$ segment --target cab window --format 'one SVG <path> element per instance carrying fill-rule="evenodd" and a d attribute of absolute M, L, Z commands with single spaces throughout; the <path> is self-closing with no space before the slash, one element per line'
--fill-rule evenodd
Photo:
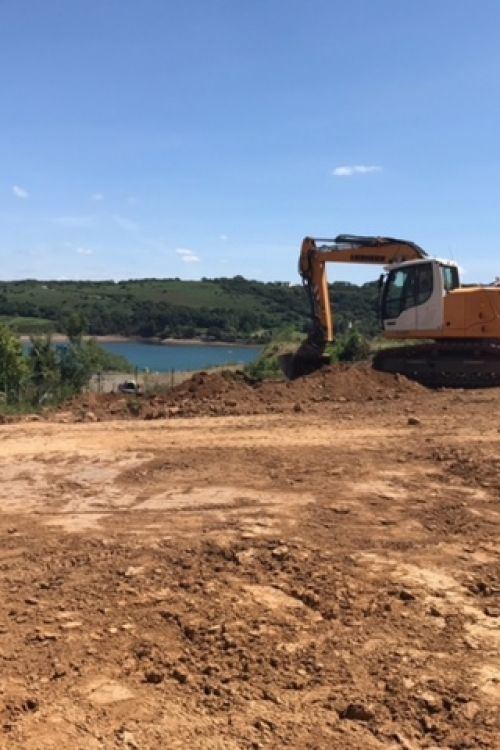
<path fill-rule="evenodd" d="M 441 266 L 443 281 L 443 287 L 446 292 L 448 292 L 460 286 L 458 273 L 458 269 L 453 266 Z"/>
<path fill-rule="evenodd" d="M 433 289 L 433 268 L 431 264 L 422 264 L 415 267 L 416 277 L 416 304 L 419 305 L 425 303 L 431 296 Z"/>
<path fill-rule="evenodd" d="M 397 269 L 389 272 L 383 300 L 382 314 L 384 319 L 396 318 L 404 311 L 412 307 L 423 304 L 431 297 L 433 289 L 433 267 L 431 263 L 424 263 Z"/>

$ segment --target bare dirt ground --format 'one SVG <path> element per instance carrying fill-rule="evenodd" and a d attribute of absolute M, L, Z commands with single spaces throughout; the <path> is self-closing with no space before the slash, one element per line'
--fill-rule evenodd
<path fill-rule="evenodd" d="M 328 390 L 328 375 L 297 385 L 273 384 L 263 397 L 234 393 L 210 393 L 210 378 L 162 407 L 166 412 L 154 421 L 113 419 L 112 403 L 96 405 L 84 424 L 74 423 L 90 404 L 67 409 L 60 421 L 6 424 L 0 428 L 0 748 L 31 750 L 94 748 L 228 750 L 271 748 L 362 750 L 380 748 L 500 748 L 500 391 L 430 392 L 399 380 L 373 381 L 353 369 L 334 393 Z M 200 414 L 225 411 L 223 416 L 193 416 L 198 402 Z"/>

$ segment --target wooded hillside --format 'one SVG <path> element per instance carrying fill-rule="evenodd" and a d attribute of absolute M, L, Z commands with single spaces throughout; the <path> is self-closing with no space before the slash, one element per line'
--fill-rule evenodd
<path fill-rule="evenodd" d="M 63 281 L 16 281 L 0 283 L 0 320 L 11 323 L 21 334 L 43 329 L 64 331 L 71 316 L 77 314 L 83 318 L 85 331 L 94 335 L 119 334 L 128 336 L 190 338 L 202 336 L 220 340 L 239 340 L 264 342 L 280 331 L 287 329 L 304 332 L 310 324 L 309 305 L 305 291 L 301 286 L 274 282 L 262 283 L 237 276 L 233 278 L 206 279 L 199 281 L 184 281 L 177 279 L 146 279 L 117 282 Z M 377 284 L 370 283 L 359 286 L 344 282 L 335 282 L 331 287 L 338 331 L 343 334 L 350 322 L 366 335 L 373 335 L 379 330 L 376 309 Z"/>

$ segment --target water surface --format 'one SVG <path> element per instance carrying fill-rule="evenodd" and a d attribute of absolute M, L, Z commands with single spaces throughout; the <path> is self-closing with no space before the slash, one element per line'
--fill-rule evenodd
<path fill-rule="evenodd" d="M 147 369 L 152 372 L 185 371 L 197 370 L 215 366 L 234 364 L 245 364 L 253 362 L 261 352 L 262 347 L 253 347 L 233 345 L 220 345 L 214 346 L 198 344 L 152 344 L 140 342 L 121 342 L 105 343 L 101 342 L 101 346 L 112 353 L 123 356 L 136 368 L 143 370 Z"/>

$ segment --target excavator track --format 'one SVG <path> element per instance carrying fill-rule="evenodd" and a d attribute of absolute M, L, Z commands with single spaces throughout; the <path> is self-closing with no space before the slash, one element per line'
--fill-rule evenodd
<path fill-rule="evenodd" d="M 381 371 L 401 374 L 428 387 L 473 388 L 483 388 L 500 386 L 500 340 L 486 342 L 470 341 L 449 341 L 411 346 L 396 347 L 380 351 L 374 356 L 373 367 Z"/>

